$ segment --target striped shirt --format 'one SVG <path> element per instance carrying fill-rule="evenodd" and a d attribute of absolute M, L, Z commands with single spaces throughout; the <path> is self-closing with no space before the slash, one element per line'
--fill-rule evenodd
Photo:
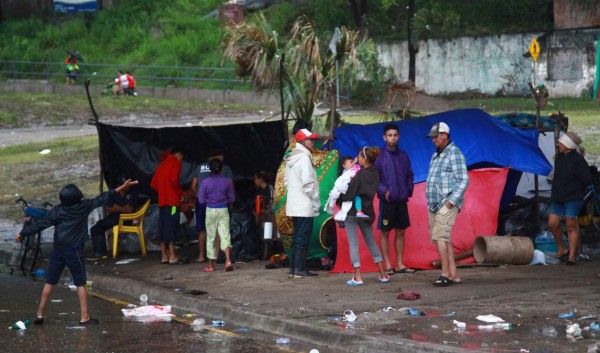
<path fill-rule="evenodd" d="M 446 200 L 461 209 L 464 203 L 464 195 L 468 185 L 469 181 L 465 157 L 459 149 L 451 141 L 441 153 L 435 152 L 432 157 L 426 182 L 426 198 L 429 211 L 436 212 L 444 205 Z"/>

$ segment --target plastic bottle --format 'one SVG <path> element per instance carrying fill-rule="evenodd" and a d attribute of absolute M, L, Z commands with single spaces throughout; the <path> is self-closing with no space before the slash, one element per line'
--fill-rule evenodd
<path fill-rule="evenodd" d="M 31 325 L 30 320 L 29 320 L 25 319 L 27 320 L 18 321 L 13 324 L 9 329 L 16 330 L 21 330 L 25 329 Z"/>
<path fill-rule="evenodd" d="M 289 338 L 285 338 L 281 337 L 283 338 L 277 338 L 276 340 L 276 344 L 279 345 L 289 345 L 291 342 Z"/>
<path fill-rule="evenodd" d="M 34 273 L 35 277 L 40 278 L 42 278 L 46 276 L 46 274 L 45 270 L 41 269 L 37 269 Z"/>

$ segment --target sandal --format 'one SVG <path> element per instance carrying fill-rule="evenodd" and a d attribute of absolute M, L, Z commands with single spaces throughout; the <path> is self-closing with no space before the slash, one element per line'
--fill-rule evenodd
<path fill-rule="evenodd" d="M 395 272 L 395 270 L 391 268 L 390 269 L 386 269 L 385 272 L 388 276 L 393 275 Z"/>
<path fill-rule="evenodd" d="M 352 286 L 360 286 L 364 284 L 364 282 L 360 281 L 356 281 L 354 276 L 352 279 L 347 281 L 347 285 Z"/>
<path fill-rule="evenodd" d="M 203 271 L 204 272 L 214 272 L 214 268 L 205 267 Z"/>
<path fill-rule="evenodd" d="M 453 283 L 450 279 L 444 276 L 439 276 L 437 280 L 434 282 L 433 283 L 434 286 L 439 287 L 444 287 L 452 285 Z"/>
<path fill-rule="evenodd" d="M 397 269 L 396 273 L 414 273 L 415 271 L 414 269 L 406 267 L 403 268 L 398 270 Z"/>
<path fill-rule="evenodd" d="M 44 317 L 36 317 L 36 318 L 33 323 L 35 324 L 33 325 L 43 325 L 44 321 Z"/>
<path fill-rule="evenodd" d="M 225 272 L 232 272 L 234 270 L 233 265 L 230 265 L 225 267 Z"/>
<path fill-rule="evenodd" d="M 574 266 L 578 264 L 574 261 L 568 260 L 566 263 L 567 266 Z"/>
<path fill-rule="evenodd" d="M 385 275 L 385 277 L 379 277 L 379 282 L 382 283 L 389 283 L 390 281 L 389 275 Z"/>
<path fill-rule="evenodd" d="M 187 259 L 179 258 L 177 260 L 172 262 L 170 261 L 169 260 L 169 265 L 184 265 L 188 263 L 186 260 Z"/>

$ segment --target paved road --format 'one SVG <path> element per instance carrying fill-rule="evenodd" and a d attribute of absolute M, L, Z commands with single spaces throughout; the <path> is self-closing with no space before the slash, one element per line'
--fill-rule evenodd
<path fill-rule="evenodd" d="M 20 276 L 0 273 L 0 297 L 5 298 L 0 305 L 0 340 L 4 352 L 175 352 L 240 353 L 277 352 L 284 348 L 288 352 L 307 351 L 320 348 L 293 341 L 290 345 L 278 346 L 276 342 L 278 337 L 228 323 L 221 327 L 212 326 L 210 318 L 203 317 L 198 313 L 183 312 L 173 308 L 174 318 L 167 322 L 159 320 L 133 320 L 124 317 L 121 311 L 132 299 L 121 296 L 117 299 L 112 295 L 91 290 L 89 299 L 90 313 L 101 320 L 100 325 L 86 328 L 78 326 L 79 308 L 76 293 L 61 285 L 57 286 L 49 304 L 44 325 L 31 327 L 24 331 L 6 330 L 13 322 L 26 319 L 32 320 L 43 283 Z M 209 324 L 202 326 L 190 326 L 194 319 L 203 319 Z M 333 352 L 322 348 L 320 352 Z M 0 265 L 0 272 L 7 268 Z"/>
<path fill-rule="evenodd" d="M 60 138 L 83 136 L 96 134 L 96 127 L 89 125 L 83 126 L 51 127 L 24 128 L 10 129 L 0 129 L 0 147 L 8 146 L 27 143 L 45 141 Z"/>

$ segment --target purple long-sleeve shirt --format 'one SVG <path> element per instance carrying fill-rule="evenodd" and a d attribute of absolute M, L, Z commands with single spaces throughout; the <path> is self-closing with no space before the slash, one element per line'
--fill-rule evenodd
<path fill-rule="evenodd" d="M 206 204 L 207 207 L 216 208 L 226 207 L 235 201 L 235 195 L 231 179 L 221 175 L 211 175 L 211 176 L 203 180 L 200 186 L 197 196 L 200 204 Z"/>
<path fill-rule="evenodd" d="M 377 194 L 380 200 L 385 200 L 385 193 L 389 190 L 389 202 L 407 202 L 412 195 L 414 187 L 414 176 L 408 155 L 405 151 L 399 149 L 391 150 L 387 145 L 381 149 L 380 154 L 375 163 L 376 166 L 379 171 L 380 181 Z"/>

